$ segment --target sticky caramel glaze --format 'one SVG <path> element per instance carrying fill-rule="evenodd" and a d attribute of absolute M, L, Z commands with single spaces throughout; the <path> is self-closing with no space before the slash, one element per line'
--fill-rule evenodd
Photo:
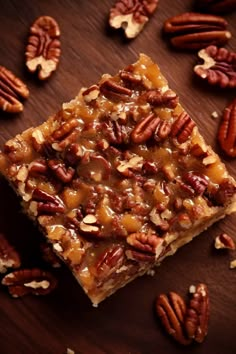
<path fill-rule="evenodd" d="M 22 199 L 23 208 L 40 226 L 47 238 L 53 245 L 55 252 L 67 263 L 89 297 L 96 304 L 137 276 L 142 274 L 166 256 L 174 253 L 177 249 L 226 213 L 232 212 L 233 195 L 235 190 L 235 182 L 228 174 L 224 165 L 210 147 L 206 145 L 197 128 L 177 101 L 155 103 L 150 95 L 151 90 L 159 91 L 156 100 L 163 100 L 163 96 L 168 89 L 167 82 L 156 65 L 146 55 L 141 55 L 138 62 L 124 69 L 125 75 L 119 74 L 113 77 L 104 74 L 99 84 L 87 89 L 82 89 L 77 97 L 69 103 L 64 104 L 61 111 L 37 128 L 31 128 L 5 144 L 4 153 L 0 155 L 0 168 Z M 136 139 L 133 133 L 140 130 L 136 127 L 146 116 L 153 125 L 165 122 L 170 129 L 166 136 L 158 135 L 157 129 L 143 133 Z M 179 128 L 173 133 L 179 117 L 183 117 L 185 126 L 184 134 L 178 139 Z M 224 182 L 227 192 L 219 195 L 218 191 Z M 135 78 L 127 83 L 127 74 Z M 173 101 L 176 95 L 171 92 Z"/>

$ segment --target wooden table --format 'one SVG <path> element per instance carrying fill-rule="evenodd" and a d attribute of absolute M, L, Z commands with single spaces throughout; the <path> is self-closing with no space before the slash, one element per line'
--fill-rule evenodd
<path fill-rule="evenodd" d="M 221 232 L 228 232 L 236 239 L 236 227 L 235 216 L 231 216 L 216 224 L 163 263 L 154 276 L 143 276 L 124 288 L 108 299 L 97 308 L 93 308 L 91 304 L 68 270 L 64 267 L 57 271 L 60 282 L 58 289 L 49 296 L 41 297 L 28 296 L 20 299 L 11 299 L 5 288 L 0 287 L 0 354 L 64 354 L 68 348 L 75 350 L 76 354 L 139 354 L 169 353 L 173 354 L 183 352 L 202 354 L 236 354 L 236 270 L 229 270 L 229 262 L 236 257 L 236 252 L 218 251 L 213 248 L 213 239 Z M 14 115 L 0 114 L 0 133 L 1 145 L 7 140 L 28 127 L 40 124 L 51 114 L 60 109 L 61 103 L 69 100 L 76 95 L 81 86 L 88 86 L 96 82 L 102 73 L 115 73 L 125 65 L 136 61 L 139 52 L 146 53 L 159 63 L 172 88 L 177 91 L 184 106 L 199 125 L 202 133 L 206 139 L 222 157 L 232 174 L 236 177 L 236 160 L 225 159 L 217 144 L 216 137 L 219 121 L 210 116 L 214 110 L 220 115 L 224 107 L 235 95 L 235 90 L 222 90 L 211 87 L 197 79 L 193 73 L 193 67 L 196 62 L 196 53 L 172 51 L 162 37 L 161 32 L 163 21 L 170 16 L 192 9 L 192 2 L 185 0 L 161 0 L 157 11 L 150 22 L 136 39 L 131 41 L 124 40 L 122 32 L 109 30 L 107 23 L 109 9 L 114 1 L 76 0 L 51 1 L 41 0 L 0 0 L 0 62 L 25 81 L 30 89 L 30 97 L 25 103 L 24 113 Z M 199 282 L 207 282 L 210 292 L 211 310 L 208 336 L 203 344 L 185 348 L 179 347 L 172 339 L 165 335 L 155 317 L 153 309 L 154 300 L 159 293 L 174 290 L 186 296 L 189 285 Z M 39 15 L 51 15 L 57 20 L 61 28 L 62 54 L 58 69 L 47 82 L 38 82 L 37 78 L 27 72 L 24 65 L 24 51 L 30 25 Z M 39 233 L 29 220 L 21 213 L 19 202 L 5 181 L 0 179 L 0 232 L 3 232 L 21 253 L 24 266 L 40 266 L 41 262 L 37 246 Z M 236 47 L 236 15 L 226 16 L 233 36 L 227 48 L 232 49 Z"/>

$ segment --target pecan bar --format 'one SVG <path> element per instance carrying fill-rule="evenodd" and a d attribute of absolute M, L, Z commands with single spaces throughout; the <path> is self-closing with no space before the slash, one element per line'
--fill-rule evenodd
<path fill-rule="evenodd" d="M 62 105 L 62 109 L 40 126 L 31 128 L 7 142 L 0 156 L 0 169 L 21 198 L 24 211 L 38 224 L 56 253 L 69 267 L 84 290 L 95 305 L 138 276 L 143 274 L 166 257 L 175 253 L 178 248 L 185 244 L 217 220 L 236 210 L 235 194 L 236 185 L 218 156 L 205 142 L 194 122 L 180 104 L 177 94 L 170 89 L 158 66 L 142 53 L 138 61 L 122 70 L 115 76 L 103 75 L 99 83 L 88 88 L 83 88 L 75 99 L 68 103 Z"/>

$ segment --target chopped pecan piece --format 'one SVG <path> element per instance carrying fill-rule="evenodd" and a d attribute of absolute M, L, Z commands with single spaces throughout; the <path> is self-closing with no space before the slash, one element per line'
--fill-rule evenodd
<path fill-rule="evenodd" d="M 167 138 L 169 135 L 171 131 L 172 126 L 170 122 L 165 120 L 163 120 L 159 122 L 154 133 L 154 139 L 158 142 L 159 142 Z"/>
<path fill-rule="evenodd" d="M 231 13 L 231 12 L 236 10 L 236 0 L 196 0 L 196 9 L 198 9 L 198 10 L 210 13 L 220 14 Z"/>
<path fill-rule="evenodd" d="M 30 72 L 34 72 L 38 70 L 38 76 L 40 80 L 46 79 L 50 76 L 52 72 L 56 70 L 61 52 L 59 38 L 60 34 L 60 30 L 58 25 L 56 21 L 51 17 L 47 16 L 41 16 L 34 22 L 30 29 L 30 35 L 29 37 L 25 55 L 26 57 L 26 66 Z"/>
<path fill-rule="evenodd" d="M 190 289 L 191 299 L 189 305 L 187 309 L 185 321 L 185 326 L 188 337 L 194 340 L 199 343 L 203 342 L 204 339 L 207 334 L 208 330 L 209 312 L 209 298 L 208 289 L 205 284 L 200 283 L 196 287 L 191 285 Z"/>
<path fill-rule="evenodd" d="M 226 154 L 231 157 L 236 157 L 236 99 L 234 99 L 232 103 L 228 106 L 225 108 L 220 125 L 218 133 L 218 138 L 221 147 Z M 236 81 L 236 77 L 235 75 L 235 79 Z"/>
<path fill-rule="evenodd" d="M 171 137 L 173 138 L 177 138 L 177 141 L 181 144 L 187 141 L 192 132 L 192 131 L 196 124 L 195 123 L 189 116 L 186 112 L 182 112 L 175 121 L 172 126 L 171 133 Z"/>
<path fill-rule="evenodd" d="M 117 29 L 119 28 L 123 28 L 125 32 L 126 38 L 134 38 L 140 33 L 144 26 L 148 21 L 150 17 L 154 12 L 158 4 L 158 0 L 118 0 L 114 6 L 110 11 L 110 15 L 109 22 L 110 26 Z"/>
<path fill-rule="evenodd" d="M 231 236 L 225 233 L 222 233 L 216 237 L 215 240 L 215 248 L 218 249 L 229 249 L 234 250 L 235 248 L 235 243 Z"/>
<path fill-rule="evenodd" d="M 14 248 L 10 244 L 3 234 L 0 233 L 0 273 L 5 273 L 8 269 L 9 268 L 19 268 L 21 264 L 20 256 L 19 255 Z"/>
<path fill-rule="evenodd" d="M 226 29 L 228 22 L 223 18 L 218 16 L 205 14 L 195 13 L 184 13 L 168 19 L 164 24 L 164 32 L 170 36 L 172 36 L 170 40 L 172 45 L 177 48 L 186 49 L 200 49 L 212 44 L 217 45 L 224 45 L 231 37 L 231 33 L 228 31 Z"/>
<path fill-rule="evenodd" d="M 15 298 L 23 296 L 27 294 L 41 295 L 45 295 L 50 293 L 56 288 L 57 284 L 57 279 L 50 272 L 42 270 L 38 268 L 32 269 L 23 269 L 7 274 L 2 280 L 2 284 L 8 286 L 9 293 Z"/>
<path fill-rule="evenodd" d="M 48 161 L 48 167 L 52 170 L 55 175 L 61 182 L 65 183 L 69 183 L 72 179 L 74 175 L 75 171 L 74 168 L 65 166 L 64 162 L 58 159 L 51 159 L 49 160 Z"/>
<path fill-rule="evenodd" d="M 7 112 L 11 113 L 15 113 L 23 111 L 23 105 L 20 101 L 21 98 L 26 99 L 29 95 L 29 91 L 26 85 L 9 70 L 2 66 L 0 66 L 0 109 Z"/>
<path fill-rule="evenodd" d="M 109 120 L 108 122 L 103 122 L 102 126 L 103 128 L 103 133 L 105 137 L 110 144 L 120 145 L 121 144 L 126 144 L 129 142 L 129 138 L 126 127 L 123 125 L 119 124 L 119 122 L 117 121 L 113 121 Z"/>
<path fill-rule="evenodd" d="M 217 85 L 223 88 L 236 88 L 236 52 L 231 52 L 225 48 L 219 48 L 213 45 L 199 51 L 198 55 L 205 63 L 194 66 L 194 72 L 201 78 L 208 81 L 209 84 L 213 85 Z"/>
<path fill-rule="evenodd" d="M 184 324 L 185 317 L 187 309 L 185 302 L 182 297 L 178 294 L 174 292 L 170 292 L 168 295 L 162 294 L 159 295 L 156 301 L 156 312 L 159 317 L 161 321 L 163 326 L 167 332 L 169 334 L 179 343 L 183 345 L 189 345 L 192 341 L 192 339 L 188 338 L 185 333 Z"/>
<path fill-rule="evenodd" d="M 234 183 L 230 180 L 226 179 L 219 185 L 219 188 L 215 191 L 211 192 L 210 195 L 207 195 L 212 202 L 213 200 L 213 203 L 220 206 L 221 205 L 223 205 L 233 197 L 236 192 L 236 187 Z"/>

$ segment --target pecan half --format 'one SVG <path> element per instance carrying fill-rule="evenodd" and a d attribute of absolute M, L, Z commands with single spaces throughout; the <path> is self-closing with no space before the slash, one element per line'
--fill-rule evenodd
<path fill-rule="evenodd" d="M 32 194 L 32 200 L 37 202 L 37 211 L 41 213 L 47 213 L 51 214 L 58 213 L 64 213 L 65 209 L 65 207 L 61 199 L 60 198 L 53 195 L 49 194 L 42 190 L 38 188 L 35 188 Z"/>
<path fill-rule="evenodd" d="M 56 21 L 51 17 L 47 16 L 41 16 L 34 22 L 30 29 L 30 35 L 29 37 L 25 55 L 26 57 L 26 66 L 30 72 L 34 72 L 38 70 L 38 76 L 40 80 L 46 79 L 50 76 L 52 72 L 56 70 L 61 52 L 59 39 L 60 34 L 60 30 L 58 25 Z"/>
<path fill-rule="evenodd" d="M 124 248 L 120 245 L 116 245 L 114 244 L 109 247 L 101 254 L 96 263 L 94 267 L 95 267 L 95 272 L 98 277 L 103 279 L 106 278 L 120 268 L 124 262 L 125 256 L 124 252 Z"/>
<path fill-rule="evenodd" d="M 9 293 L 15 298 L 23 296 L 27 294 L 41 295 L 45 295 L 50 293 L 56 288 L 57 284 L 57 279 L 50 272 L 42 270 L 38 268 L 32 269 L 23 269 L 7 274 L 2 280 L 2 284 L 8 286 Z"/>
<path fill-rule="evenodd" d="M 223 18 L 218 16 L 205 14 L 195 13 L 185 13 L 172 17 L 165 21 L 164 26 L 164 32 L 170 36 L 170 41 L 173 46 L 177 48 L 184 49 L 198 49 L 206 47 L 211 44 L 220 45 L 224 45 L 231 37 L 231 33 L 228 31 L 226 29 L 228 22 Z"/>
<path fill-rule="evenodd" d="M 204 63 L 194 66 L 194 72 L 201 78 L 208 81 L 209 84 L 213 85 L 217 85 L 223 88 L 236 88 L 236 53 L 228 50 L 224 48 L 219 48 L 213 45 L 199 51 L 198 54 L 199 58 L 203 59 Z"/>
<path fill-rule="evenodd" d="M 138 233 L 133 233 L 129 235 L 126 239 L 127 243 L 133 247 L 137 250 L 146 254 L 154 255 L 157 259 L 161 253 L 163 249 L 163 239 L 159 237 L 155 234 L 150 233 L 136 232 Z"/>
<path fill-rule="evenodd" d="M 29 95 L 29 91 L 26 85 L 9 70 L 2 66 L 0 66 L 0 109 L 7 112 L 11 113 L 15 113 L 23 111 L 23 105 L 20 101 L 20 99 L 26 99 Z"/>
<path fill-rule="evenodd" d="M 170 122 L 165 120 L 161 120 L 158 124 L 154 133 L 154 138 L 157 142 L 161 141 L 165 139 L 169 136 L 172 127 Z"/>
<path fill-rule="evenodd" d="M 176 93 L 173 91 L 169 89 L 164 92 L 165 93 L 162 92 L 158 89 L 151 89 L 153 90 L 149 90 L 140 97 L 146 98 L 145 99 L 146 101 L 152 105 L 155 106 L 159 107 L 160 106 L 164 106 L 168 108 L 175 108 L 177 105 L 179 101 L 179 99 Z"/>
<path fill-rule="evenodd" d="M 218 132 L 218 140 L 222 149 L 227 155 L 231 157 L 235 157 L 236 155 L 236 99 L 234 99 L 232 103 L 228 106 L 225 108 L 220 125 Z"/>
<path fill-rule="evenodd" d="M 209 312 L 209 298 L 208 289 L 205 284 L 200 283 L 196 286 L 190 286 L 191 299 L 189 305 L 187 309 L 185 321 L 185 326 L 188 337 L 195 340 L 196 342 L 201 343 L 204 339 L 207 334 L 208 330 Z"/>
<path fill-rule="evenodd" d="M 196 7 L 198 10 L 210 13 L 221 14 L 230 13 L 235 10 L 236 10 L 236 0 L 196 0 Z"/>
<path fill-rule="evenodd" d="M 232 181 L 228 179 L 224 179 L 222 183 L 220 184 L 218 189 L 217 190 L 212 192 L 208 195 L 206 196 L 216 205 L 223 206 L 224 204 L 229 202 L 235 194 L 236 192 L 236 186 Z"/>
<path fill-rule="evenodd" d="M 192 131 L 196 124 L 195 123 L 189 116 L 186 112 L 182 112 L 174 122 L 172 126 L 171 133 L 171 137 L 173 138 L 177 138 L 177 141 L 181 144 L 187 141 L 192 132 Z"/>
<path fill-rule="evenodd" d="M 156 312 L 160 319 L 167 333 L 171 335 L 176 341 L 183 345 L 189 345 L 193 340 L 189 338 L 185 335 L 184 325 L 184 321 L 185 317 L 187 311 L 185 302 L 182 297 L 178 294 L 174 292 L 170 292 L 168 295 L 162 294 L 159 295 L 156 301 Z"/>
<path fill-rule="evenodd" d="M 54 174 L 60 181 L 64 183 L 68 183 L 71 181 L 73 177 L 75 172 L 74 168 L 65 166 L 64 162 L 58 159 L 51 159 L 49 160 L 48 161 L 48 167 L 52 170 Z"/>
<path fill-rule="evenodd" d="M 140 144 L 144 143 L 151 138 L 156 128 L 160 121 L 160 118 L 156 116 L 152 113 L 138 122 L 133 130 L 130 135 L 131 140 L 136 144 Z"/>
<path fill-rule="evenodd" d="M 231 236 L 225 233 L 222 233 L 216 237 L 215 240 L 215 248 L 218 249 L 229 249 L 234 250 L 235 248 L 235 243 Z"/>
<path fill-rule="evenodd" d="M 132 94 L 132 90 L 126 87 L 121 85 L 117 82 L 114 81 L 110 79 L 108 79 L 101 83 L 100 88 L 101 93 L 107 98 L 109 99 L 122 100 L 129 100 L 129 98 Z"/>
<path fill-rule="evenodd" d="M 209 182 L 206 176 L 202 174 L 196 173 L 190 171 L 190 172 L 185 173 L 183 176 L 183 180 L 192 187 L 197 195 L 202 195 L 205 191 L 209 183 Z"/>
<path fill-rule="evenodd" d="M 129 142 L 129 138 L 126 127 L 123 125 L 119 124 L 119 122 L 117 121 L 111 121 L 109 120 L 108 122 L 104 122 L 102 123 L 103 133 L 105 137 L 110 144 L 118 144 L 118 145 L 122 144 L 126 144 Z"/>
<path fill-rule="evenodd" d="M 144 26 L 148 21 L 150 17 L 154 12 L 158 4 L 158 0 L 118 0 L 114 6 L 110 11 L 109 23 L 111 27 L 116 28 L 114 29 L 123 28 L 126 36 L 128 38 L 134 38 L 140 33 Z"/>
<path fill-rule="evenodd" d="M 9 268 L 16 268 L 20 267 L 21 263 L 20 257 L 19 255 L 14 248 L 10 244 L 3 234 L 0 233 L 0 273 L 5 273 L 8 269 Z"/>
<path fill-rule="evenodd" d="M 51 146 L 54 150 L 58 151 L 62 151 L 66 148 L 71 144 L 74 143 L 78 136 L 80 132 L 79 128 L 78 127 L 79 123 L 77 118 L 71 118 L 60 125 L 60 127 L 54 131 L 51 137 Z"/>

